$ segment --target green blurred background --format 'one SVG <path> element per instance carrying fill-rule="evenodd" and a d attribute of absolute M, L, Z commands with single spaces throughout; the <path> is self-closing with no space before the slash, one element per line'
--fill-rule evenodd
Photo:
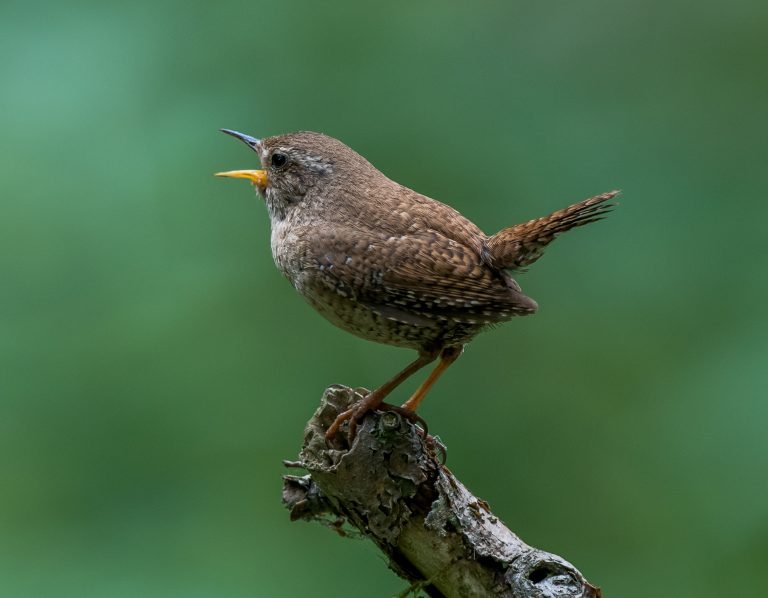
<path fill-rule="evenodd" d="M 614 188 L 624 189 L 620 208 L 605 222 L 567 234 L 519 281 L 541 306 L 537 316 L 512 322 L 479 337 L 425 403 L 422 414 L 450 448 L 450 467 L 528 542 L 567 557 L 611 597 L 761 595 L 768 575 L 768 440 L 766 174 L 768 127 L 768 5 L 760 1 L 403 2 L 235 1 L 217 2 L 5 2 L 0 13 L 0 596 L 390 596 L 405 588 L 368 543 L 340 538 L 317 525 L 289 522 L 280 502 L 281 459 L 296 457 L 305 423 L 330 383 L 375 386 L 409 361 L 412 353 L 362 341 L 332 327 L 305 305 L 271 264 L 266 211 L 248 184 L 211 177 L 217 170 L 256 167 L 252 153 L 216 129 L 228 126 L 260 137 L 305 128 L 340 137 L 396 180 L 455 206 L 489 232 Z"/>

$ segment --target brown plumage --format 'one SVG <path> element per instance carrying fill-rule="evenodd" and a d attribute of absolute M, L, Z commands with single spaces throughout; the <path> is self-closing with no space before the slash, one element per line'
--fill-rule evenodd
<path fill-rule="evenodd" d="M 464 345 L 487 326 L 536 312 L 537 303 L 525 295 L 509 272 L 527 267 L 540 257 L 545 247 L 564 231 L 601 219 L 609 210 L 616 191 L 599 195 L 539 219 L 504 229 L 490 237 L 454 209 L 392 181 L 340 141 L 318 133 L 304 132 L 287 134 L 259 140 L 233 131 L 223 130 L 247 143 L 258 155 L 265 170 L 219 173 L 252 180 L 266 202 L 272 225 L 272 253 L 277 266 L 299 292 L 321 314 L 336 325 L 363 338 L 419 351 L 416 361 L 371 393 L 354 408 L 340 415 L 328 433 L 330 439 L 344 422 L 350 419 L 350 435 L 354 435 L 355 423 L 368 411 L 381 405 L 384 398 L 405 379 L 439 356 L 441 362 L 413 396 L 398 410 L 411 415 L 439 375 L 460 355 Z"/>

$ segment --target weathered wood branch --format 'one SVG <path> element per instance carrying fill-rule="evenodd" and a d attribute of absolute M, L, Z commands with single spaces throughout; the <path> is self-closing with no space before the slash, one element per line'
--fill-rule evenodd
<path fill-rule="evenodd" d="M 283 500 L 293 519 L 316 520 L 334 528 L 343 535 L 347 523 L 374 542 L 387 557 L 392 570 L 411 583 L 414 595 L 420 590 L 431 596 L 461 597 L 496 596 L 523 598 L 567 597 L 600 598 L 600 590 L 589 583 L 575 567 L 560 557 L 527 545 L 504 525 L 491 511 L 487 503 L 471 494 L 439 460 L 437 446 L 433 438 L 425 439 L 418 429 L 395 412 L 376 412 L 365 416 L 353 445 L 349 447 L 343 430 L 329 447 L 323 435 L 337 415 L 359 397 L 355 390 L 336 385 L 325 391 L 321 405 L 307 425 L 299 462 L 285 462 L 290 466 L 302 467 L 310 473 L 303 476 L 284 475 Z"/>

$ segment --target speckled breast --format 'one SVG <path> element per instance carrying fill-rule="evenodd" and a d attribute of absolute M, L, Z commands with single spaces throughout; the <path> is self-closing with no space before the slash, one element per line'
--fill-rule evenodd
<path fill-rule="evenodd" d="M 359 337 L 376 342 L 419 350 L 464 344 L 482 330 L 483 325 L 437 320 L 426 314 L 402 312 L 392 313 L 386 306 L 366 305 L 354 297 L 344 296 L 347 291 L 329 288 L 328 282 L 321 277 L 306 272 L 299 276 L 294 285 L 300 293 L 314 309 L 334 325 Z"/>

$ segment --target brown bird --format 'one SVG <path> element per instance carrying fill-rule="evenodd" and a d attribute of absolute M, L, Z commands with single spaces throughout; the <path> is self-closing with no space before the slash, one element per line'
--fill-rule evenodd
<path fill-rule="evenodd" d="M 504 229 L 490 237 L 454 209 L 392 181 L 356 152 L 336 139 L 314 132 L 299 132 L 259 139 L 234 131 L 222 130 L 246 143 L 258 155 L 263 169 L 223 172 L 216 175 L 250 179 L 265 200 L 271 221 L 271 247 L 275 264 L 297 290 L 322 316 L 337 326 L 365 339 L 416 350 L 419 356 L 405 368 L 337 418 L 326 434 L 329 440 L 348 419 L 350 437 L 354 437 L 357 423 L 366 412 L 377 408 L 400 383 L 439 357 L 439 363 L 415 393 L 400 408 L 385 406 L 411 416 L 436 380 L 459 357 L 465 344 L 487 327 L 537 311 L 537 303 L 525 295 L 510 273 L 535 263 L 547 245 L 564 231 L 602 219 L 614 204 L 608 203 L 619 191 L 598 195 L 546 216 Z"/>

